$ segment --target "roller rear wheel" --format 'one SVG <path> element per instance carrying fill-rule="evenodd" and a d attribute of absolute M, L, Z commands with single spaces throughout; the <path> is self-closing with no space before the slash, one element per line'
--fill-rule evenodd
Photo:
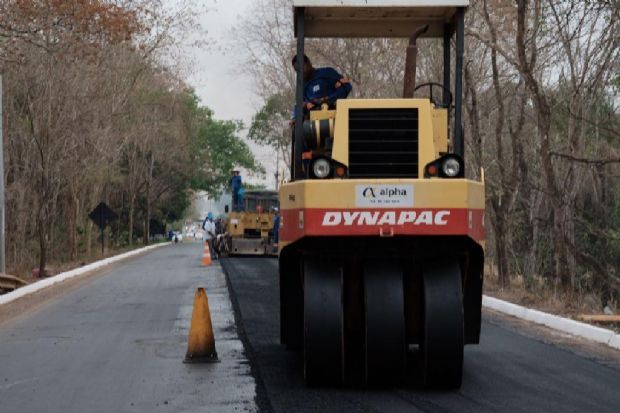
<path fill-rule="evenodd" d="M 307 384 L 316 386 L 337 385 L 341 384 L 343 380 L 343 318 L 342 269 L 339 261 L 321 256 L 306 256 L 304 260 L 304 375 Z"/>
<path fill-rule="evenodd" d="M 459 262 L 455 260 L 450 260 L 429 262 L 425 266 L 423 274 L 424 292 L 424 325 L 421 346 L 423 360 L 425 384 L 430 387 L 449 388 L 457 388 L 461 386 L 463 367 L 464 331 L 463 310 L 462 285 L 461 272 Z"/>

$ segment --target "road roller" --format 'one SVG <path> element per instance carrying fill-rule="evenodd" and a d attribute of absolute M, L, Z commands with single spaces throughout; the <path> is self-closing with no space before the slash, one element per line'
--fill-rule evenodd
<path fill-rule="evenodd" d="M 242 255 L 274 256 L 274 236 L 273 232 L 275 216 L 275 212 L 278 207 L 278 199 L 276 191 L 260 190 L 250 190 L 245 192 L 243 200 L 244 207 L 243 211 L 230 211 L 227 216 L 225 240 L 222 252 L 229 256 Z"/>
<path fill-rule="evenodd" d="M 293 0 L 296 47 L 296 104 L 292 143 L 291 179 L 280 187 L 279 195 L 281 208 L 279 262 L 281 342 L 289 349 L 303 352 L 303 376 L 309 386 L 367 385 L 397 385 L 415 376 L 430 388 L 458 388 L 462 381 L 465 344 L 478 344 L 480 336 L 485 230 L 484 225 L 484 173 L 479 180 L 468 178 L 465 171 L 463 130 L 462 126 L 464 23 L 467 0 L 349 0 Z M 305 38 L 376 37 L 408 39 L 402 96 L 385 99 L 341 99 L 309 111 L 305 110 L 303 66 Z M 443 46 L 443 71 L 436 76 L 443 81 L 416 85 L 417 38 L 436 38 Z"/>

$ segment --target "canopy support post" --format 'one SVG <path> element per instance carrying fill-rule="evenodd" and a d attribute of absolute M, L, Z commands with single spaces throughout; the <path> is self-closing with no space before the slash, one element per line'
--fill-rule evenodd
<path fill-rule="evenodd" d="M 296 95 L 295 118 L 295 124 L 293 148 L 292 171 L 292 180 L 296 180 L 303 179 L 302 155 L 303 135 L 303 113 L 304 69 L 304 42 L 305 8 L 301 7 L 296 9 L 296 34 L 297 38 L 296 77 Z"/>
<path fill-rule="evenodd" d="M 455 82 L 455 112 L 454 151 L 465 160 L 464 151 L 462 116 L 463 84 L 463 65 L 464 43 L 464 8 L 458 7 L 456 14 L 456 59 Z"/>

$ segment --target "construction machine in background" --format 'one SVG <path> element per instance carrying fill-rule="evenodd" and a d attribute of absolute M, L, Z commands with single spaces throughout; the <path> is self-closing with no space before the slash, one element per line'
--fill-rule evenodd
<path fill-rule="evenodd" d="M 264 190 L 245 191 L 243 198 L 243 211 L 229 211 L 225 224 L 225 238 L 224 253 L 231 255 L 276 255 L 274 244 L 274 220 L 278 205 L 278 199 L 277 192 Z"/>
<path fill-rule="evenodd" d="M 281 341 L 290 349 L 303 350 L 305 381 L 311 385 L 337 385 L 345 383 L 382 384 L 399 383 L 416 369 L 429 387 L 460 387 L 462 379 L 464 345 L 479 343 L 484 257 L 484 182 L 465 178 L 464 146 L 462 124 L 464 21 L 468 0 L 366 0 L 294 0 L 295 33 L 297 38 L 297 62 L 303 62 L 305 38 L 363 37 L 410 38 L 402 97 L 390 99 L 341 99 L 334 106 L 303 114 L 303 64 L 297 64 L 296 112 L 292 148 L 291 179 L 280 187 L 281 216 L 279 254 Z M 418 37 L 437 38 L 443 45 L 443 82 L 414 85 Z M 431 97 L 414 98 L 414 91 L 425 88 Z"/>

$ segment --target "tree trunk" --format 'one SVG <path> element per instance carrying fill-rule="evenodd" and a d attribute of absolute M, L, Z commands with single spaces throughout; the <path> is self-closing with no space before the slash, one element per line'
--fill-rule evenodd
<path fill-rule="evenodd" d="M 88 220 L 86 227 L 86 253 L 87 257 L 90 257 L 92 253 L 92 225 L 93 227 L 92 221 Z"/>
<path fill-rule="evenodd" d="M 149 244 L 150 236 L 150 205 L 147 201 L 146 211 L 145 209 L 144 226 L 144 235 L 143 242 L 144 246 Z"/>
<path fill-rule="evenodd" d="M 128 228 L 128 241 L 130 246 L 133 245 L 133 233 L 135 206 L 135 193 L 134 195 L 133 193 L 129 195 L 129 205 Z"/>
<path fill-rule="evenodd" d="M 535 41 L 527 41 L 526 33 L 535 32 L 535 26 L 528 31 L 527 22 L 529 0 L 517 0 L 517 29 L 516 42 L 519 65 L 519 70 L 533 99 L 534 107 L 537 114 L 537 127 L 540 140 L 539 154 L 543 172 L 544 182 L 553 214 L 552 219 L 553 254 L 554 264 L 554 276 L 566 290 L 570 288 L 570 276 L 568 271 L 566 247 L 564 241 L 566 232 L 565 217 L 563 209 L 563 201 L 557 184 L 557 180 L 551 157 L 550 131 L 551 127 L 551 108 L 542 88 L 533 73 L 537 57 L 537 45 Z M 534 2 L 534 12 L 539 15 L 541 6 L 539 0 Z M 529 61 L 526 53 L 526 44 L 531 47 Z"/>
<path fill-rule="evenodd" d="M 69 257 L 71 261 L 75 260 L 77 256 L 77 229 L 78 207 L 78 200 L 76 197 L 72 197 L 69 201 L 68 212 L 69 251 Z"/>
<path fill-rule="evenodd" d="M 47 226 L 43 214 L 43 210 L 44 206 L 39 207 L 42 208 L 39 212 L 38 219 L 38 226 L 39 250 L 39 271 L 38 276 L 41 278 L 45 276 L 45 270 L 47 259 L 47 235 L 46 230 Z"/>

